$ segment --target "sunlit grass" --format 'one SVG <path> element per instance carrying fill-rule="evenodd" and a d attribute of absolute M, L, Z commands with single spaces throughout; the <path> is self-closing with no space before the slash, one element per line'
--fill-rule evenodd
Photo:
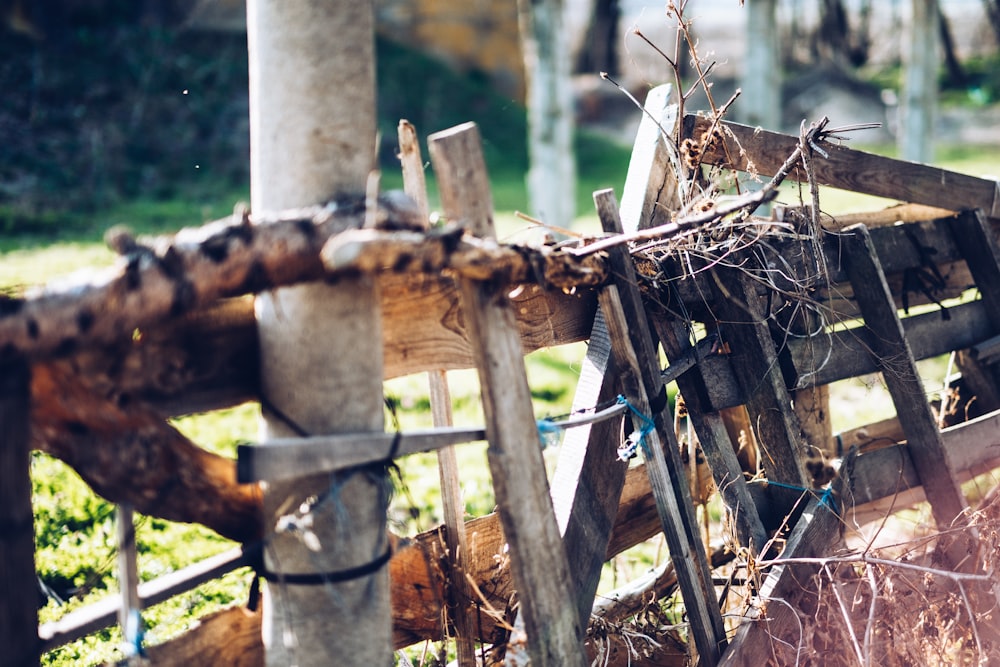
<path fill-rule="evenodd" d="M 112 508 L 92 494 L 66 465 L 37 454 L 33 468 L 40 539 L 37 561 L 43 576 L 55 582 L 61 577 L 84 593 L 61 604 L 51 601 L 42 611 L 42 620 L 52 620 L 68 610 L 115 592 Z M 0 240 L 0 287 L 42 283 L 76 271 L 108 266 L 115 257 L 102 243 L 97 221 L 93 230 L 70 238 L 8 238 Z M 138 520 L 141 577 L 148 579 L 178 569 L 233 545 L 204 529 L 143 517 Z M 433 527 L 442 520 L 436 454 L 422 454 L 399 461 L 404 485 L 395 496 L 389 524 L 404 535 Z M 537 418 L 568 412 L 586 346 L 579 344 L 531 354 L 524 360 Z M 151 642 L 163 641 L 183 632 L 199 613 L 244 601 L 249 581 L 247 573 L 235 573 L 144 613 Z M 140 234 L 163 233 L 227 215 L 236 201 L 246 198 L 236 191 L 217 203 L 138 202 L 119 207 L 100 217 L 101 225 L 128 224 Z M 174 424 L 198 444 L 226 456 L 235 456 L 235 444 L 256 439 L 258 410 L 253 404 L 230 410 L 175 419 Z M 834 428 L 862 425 L 892 412 L 880 382 L 874 377 L 846 389 L 835 389 Z M 466 515 L 480 516 L 492 511 L 495 504 L 484 442 L 458 446 Z M 536 241 L 542 232 L 513 214 L 525 197 L 523 181 L 507 177 L 496 182 L 494 198 L 504 206 L 496 215 L 498 237 L 507 242 Z M 431 426 L 426 375 L 420 374 L 386 382 L 385 393 L 398 399 L 400 420 L 403 430 Z M 48 665 L 92 664 L 114 658 L 119 632 L 112 628 L 45 657 Z M 654 541 L 629 551 L 606 567 L 601 586 L 602 593 L 650 568 L 666 556 L 662 544 Z M 471 426 L 484 423 L 478 383 L 474 370 L 449 372 L 455 424 Z M 955 150 L 946 152 L 940 166 L 978 175 L 996 167 L 988 150 Z M 621 184 L 599 174 L 582 179 L 576 231 L 597 233 L 597 217 L 582 204 L 590 204 L 585 187 L 613 187 L 620 196 Z M 825 189 L 821 197 L 825 209 L 841 211 L 872 210 L 893 202 Z M 929 377 L 942 376 L 941 359 L 921 363 L 922 373 Z M 82 517 L 52 514 L 63 506 L 80 508 Z M 607 167 L 625 173 L 618 154 Z M 558 451 L 548 450 L 545 455 L 550 468 Z M 392 188 L 392 177 L 384 182 Z"/>

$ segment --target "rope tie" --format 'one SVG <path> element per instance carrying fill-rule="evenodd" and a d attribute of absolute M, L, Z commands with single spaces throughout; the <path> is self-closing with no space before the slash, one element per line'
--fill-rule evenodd
<path fill-rule="evenodd" d="M 626 462 L 635 457 L 640 446 L 642 447 L 644 455 L 648 456 L 650 453 L 646 442 L 646 438 L 655 428 L 655 424 L 652 418 L 644 414 L 640 411 L 622 395 L 619 395 L 617 399 L 618 403 L 625 406 L 629 410 L 638 418 L 641 424 L 639 428 L 634 430 L 626 439 L 625 444 L 617 450 L 618 456 L 618 460 Z"/>
<path fill-rule="evenodd" d="M 832 486 L 828 486 L 818 498 L 820 506 L 825 506 L 837 515 L 839 513 L 834 503 Z M 803 494 L 808 493 L 817 498 L 816 490 L 769 480 L 767 480 L 767 484 L 777 487 L 796 491 Z"/>

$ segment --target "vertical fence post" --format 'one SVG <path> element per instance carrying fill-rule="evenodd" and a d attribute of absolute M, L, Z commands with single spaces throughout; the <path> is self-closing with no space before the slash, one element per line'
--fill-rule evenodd
<path fill-rule="evenodd" d="M 142 632 L 141 603 L 138 592 L 137 554 L 133 507 L 127 503 L 117 505 L 116 525 L 118 556 L 118 578 L 121 600 L 118 617 L 123 636 L 122 649 L 127 661 L 142 654 Z"/>
<path fill-rule="evenodd" d="M 30 387 L 30 371 L 25 360 L 19 358 L 0 363 L 0 473 L 0 644 L 3 648 L 3 663 L 12 667 L 23 667 L 39 664 L 38 614 L 39 592 L 34 564 L 34 540 L 31 495 L 29 433 Z"/>
<path fill-rule="evenodd" d="M 342 195 L 363 194 L 374 163 L 375 136 L 373 7 L 371 2 L 287 2 L 283 0 L 249 0 L 248 5 L 248 43 L 250 60 L 251 202 L 255 213 L 323 203 Z M 262 623 L 267 665 L 388 665 L 392 656 L 385 514 L 388 506 L 388 482 L 384 471 L 373 468 L 328 475 L 311 475 L 288 482 L 268 483 L 264 497 L 265 533 L 270 535 L 263 564 L 270 573 Z M 344 278 L 335 285 L 311 284 L 260 294 L 255 305 L 260 336 L 262 401 L 267 436 L 383 431 L 382 338 L 378 285 L 370 275 Z M 310 508 L 307 530 L 275 531 L 283 516 L 294 515 L 304 503 Z"/>
<path fill-rule="evenodd" d="M 488 457 L 501 520 L 510 549 L 513 574 L 518 587 L 520 610 L 527 632 L 532 663 L 537 667 L 585 664 L 579 619 L 573 599 L 569 567 L 552 506 L 523 359 L 523 349 L 505 284 L 498 282 L 477 282 L 461 280 L 462 301 L 480 380 L 489 446 Z M 439 183 L 443 208 L 450 219 L 465 223 L 472 232 L 495 239 L 491 196 L 478 129 L 472 122 L 435 134 L 429 140 L 430 152 Z"/>

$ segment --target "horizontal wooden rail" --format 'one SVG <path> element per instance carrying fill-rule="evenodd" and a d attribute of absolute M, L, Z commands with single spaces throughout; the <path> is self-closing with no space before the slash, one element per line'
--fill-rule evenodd
<path fill-rule="evenodd" d="M 139 598 L 143 609 L 153 606 L 239 568 L 253 564 L 253 554 L 245 548 L 235 548 L 154 580 L 139 585 Z M 57 621 L 45 623 L 38 628 L 43 652 L 49 651 L 110 626 L 118 622 L 118 613 L 122 603 L 120 595 L 111 593 L 104 599 L 70 613 Z"/>
<path fill-rule="evenodd" d="M 926 165 L 889 158 L 849 148 L 828 140 L 821 140 L 818 144 L 827 155 L 813 160 L 812 168 L 819 184 L 861 193 L 956 211 L 979 208 L 994 218 L 1000 218 L 1000 182 L 971 176 Z M 785 161 L 799 145 L 799 138 L 722 120 L 716 134 L 723 140 L 712 140 L 702 150 L 702 161 L 742 171 L 752 170 L 761 175 L 772 176 L 780 170 Z M 708 118 L 690 114 L 684 117 L 684 135 L 700 143 L 716 123 Z M 795 180 L 806 181 L 804 170 L 797 168 L 789 175 Z"/>

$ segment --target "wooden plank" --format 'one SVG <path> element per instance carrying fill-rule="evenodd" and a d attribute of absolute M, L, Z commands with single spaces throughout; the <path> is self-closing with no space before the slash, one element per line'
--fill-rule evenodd
<path fill-rule="evenodd" d="M 811 488 L 811 483 L 803 468 L 804 449 L 800 434 L 801 430 L 795 413 L 790 409 L 792 402 L 780 368 L 774 343 L 767 325 L 767 314 L 752 282 L 739 269 L 727 272 L 717 271 L 720 281 L 713 284 L 713 288 L 718 292 L 716 309 L 720 322 L 720 329 L 723 339 L 730 347 L 729 361 L 743 392 L 761 451 L 761 464 L 769 480 L 802 488 Z"/>
<path fill-rule="evenodd" d="M 956 211 L 978 208 L 984 210 L 992 217 L 1000 217 L 1000 183 L 925 165 L 875 155 L 822 140 L 819 145 L 829 156 L 814 160 L 812 167 L 819 184 L 866 194 Z M 715 142 L 703 150 L 703 161 L 747 172 L 751 162 L 755 173 L 773 176 L 799 144 L 799 137 L 771 132 L 740 124 L 724 121 L 722 133 L 723 143 Z M 689 114 L 684 117 L 684 134 L 699 142 L 713 124 L 710 119 Z M 805 176 L 800 167 L 790 173 L 790 178 L 804 182 Z"/>
<path fill-rule="evenodd" d="M 567 559 L 553 511 L 523 360 L 523 353 L 506 285 L 465 280 L 461 281 L 462 299 L 480 379 L 489 445 L 488 456 L 501 519 L 508 542 L 532 659 L 539 667 L 547 665 L 585 665 L 580 622 L 575 605 Z M 470 123 L 429 136 L 430 153 L 439 185 L 443 207 L 449 219 L 460 221 L 482 236 L 494 236 L 492 202 L 477 126 Z"/>
<path fill-rule="evenodd" d="M 26 667 L 39 664 L 40 650 L 37 631 L 39 590 L 34 565 L 34 528 L 31 498 L 29 426 L 30 402 L 30 371 L 24 358 L 6 359 L 0 366 L 0 478 L 0 643 L 4 648 L 4 662 L 14 667 Z"/>
<path fill-rule="evenodd" d="M 898 511 L 926 499 L 918 474 L 907 452 L 907 444 L 884 447 L 861 455 L 855 474 L 854 490 L 856 506 L 855 514 L 860 525 L 881 518 L 891 511 Z M 1000 466 L 1000 412 L 993 413 L 944 429 L 941 433 L 943 443 L 957 481 L 964 481 Z"/>
<path fill-rule="evenodd" d="M 622 375 L 623 393 L 640 414 L 653 421 L 655 428 L 648 429 L 634 418 L 633 426 L 648 432 L 640 446 L 646 465 L 671 558 L 678 573 L 678 581 L 701 664 L 714 665 L 726 643 L 725 630 L 712 583 L 712 576 L 696 519 L 686 476 L 675 437 L 655 346 L 639 290 L 632 260 L 626 248 L 618 246 L 607 250 L 614 282 L 599 293 L 599 304 L 607 322 L 612 352 Z M 604 228 L 609 231 L 622 233 L 617 203 L 611 190 L 595 192 L 595 203 Z M 662 400 L 663 404 L 653 409 L 650 402 Z"/>
<path fill-rule="evenodd" d="M 647 94 L 642 115 L 630 159 L 625 181 L 620 215 L 625 229 L 630 230 L 644 229 L 669 222 L 678 195 L 676 174 L 680 172 L 680 165 L 675 154 L 675 135 L 679 118 L 677 105 L 671 103 L 672 88 L 671 84 L 663 84 L 650 90 Z"/>
<path fill-rule="evenodd" d="M 463 565 L 468 551 L 464 520 L 465 510 L 456 451 L 453 446 L 441 448 L 437 453 L 443 517 L 446 530 L 445 535 L 450 563 L 447 573 L 449 584 L 448 615 L 455 628 L 456 650 L 459 667 L 475 667 L 476 660 L 474 636 L 467 607 L 472 598 Z M 421 218 L 429 222 L 429 209 L 424 172 L 424 165 L 416 130 L 412 123 L 402 119 L 398 124 L 399 156 L 403 174 L 404 190 L 415 202 Z M 434 369 L 427 374 L 433 426 L 448 427 L 453 425 L 452 407 L 446 370 Z"/>
<path fill-rule="evenodd" d="M 242 444 L 238 446 L 237 480 L 242 483 L 291 478 L 309 472 L 331 472 L 385 460 L 393 452 L 396 458 L 422 452 L 436 451 L 448 446 L 485 439 L 485 430 L 480 427 L 443 427 L 407 431 L 398 435 L 391 433 L 349 433 L 297 438 L 277 438 L 269 440 L 265 449 L 255 444 Z"/>
<path fill-rule="evenodd" d="M 843 230 L 844 266 L 851 280 L 867 327 L 872 332 L 870 352 L 882 369 L 883 376 L 908 440 L 908 450 L 922 482 L 938 526 L 944 530 L 966 507 L 965 500 L 954 479 L 938 428 L 925 398 L 914 360 L 868 232 L 863 224 Z"/>
<path fill-rule="evenodd" d="M 796 369 L 803 369 L 792 380 L 792 388 L 828 384 L 836 381 L 868 374 L 879 370 L 877 362 L 868 352 L 873 344 L 872 334 L 860 326 L 851 329 L 835 331 L 819 341 L 823 343 L 822 355 L 817 359 L 817 350 L 811 350 L 805 342 L 798 340 L 787 341 L 790 356 Z M 982 301 L 974 301 L 949 308 L 950 319 L 944 320 L 938 310 L 908 317 L 902 320 L 904 333 L 915 359 L 919 360 L 938 356 L 952 350 L 966 348 L 989 339 L 995 332 Z"/>
<path fill-rule="evenodd" d="M 756 505 L 749 491 L 729 433 L 722 415 L 706 406 L 702 397 L 708 394 L 699 366 L 677 377 L 678 387 L 687 407 L 688 413 L 723 501 L 732 514 L 739 543 L 750 548 L 755 553 L 767 542 L 767 535 L 761 522 Z M 652 317 L 652 322 L 672 368 L 675 362 L 694 349 L 687 338 L 685 325 L 678 321 L 670 321 L 665 313 L 655 313 Z"/>
<path fill-rule="evenodd" d="M 841 498 L 850 498 L 850 465 L 834 480 L 829 494 L 811 498 L 802 515 L 793 527 L 780 556 L 774 561 L 758 593 L 759 605 L 740 625 L 720 663 L 724 667 L 756 667 L 769 664 L 790 665 L 798 663 L 803 640 L 798 612 L 802 599 L 814 594 L 807 589 L 819 566 L 799 563 L 781 563 L 785 559 L 809 558 L 828 555 L 835 544 L 841 540 Z"/>
<path fill-rule="evenodd" d="M 138 583 L 137 590 L 139 608 L 146 609 L 241 567 L 251 565 L 255 558 L 244 547 L 237 547 L 148 582 Z M 121 596 L 110 595 L 95 603 L 68 613 L 57 621 L 46 623 L 40 626 L 38 633 L 42 643 L 41 650 L 47 652 L 113 624 L 122 608 Z"/>
<path fill-rule="evenodd" d="M 616 464 L 621 418 L 617 418 L 567 430 L 562 443 L 551 483 L 552 500 L 567 554 L 576 592 L 576 603 L 583 628 L 589 620 L 628 467 Z M 611 358 L 610 342 L 603 315 L 597 311 L 586 355 L 582 363 L 572 407 L 573 412 L 594 407 L 614 400 L 618 393 L 617 370 Z"/>
<path fill-rule="evenodd" d="M 964 212 L 955 218 L 951 225 L 951 229 L 955 243 L 968 266 L 995 331 L 1000 332 L 1000 247 L 989 223 L 981 210 Z"/>

